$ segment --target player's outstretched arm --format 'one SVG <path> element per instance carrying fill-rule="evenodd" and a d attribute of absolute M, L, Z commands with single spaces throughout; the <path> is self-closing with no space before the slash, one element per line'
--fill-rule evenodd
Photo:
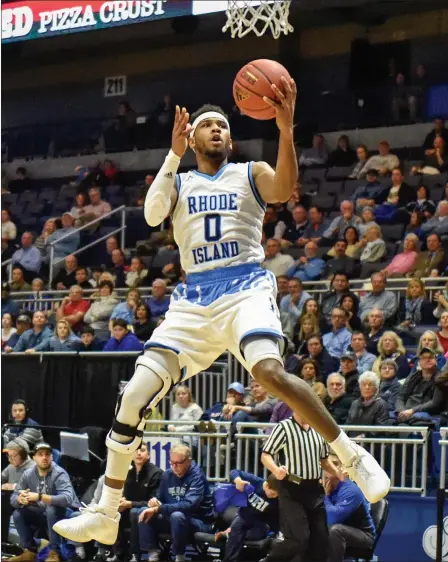
<path fill-rule="evenodd" d="M 176 175 L 181 159 L 185 153 L 188 145 L 187 139 L 191 129 L 189 122 L 189 114 L 186 109 L 176 106 L 176 110 L 172 136 L 172 147 L 148 192 L 145 200 L 144 211 L 146 222 L 151 226 L 157 226 L 161 224 L 166 217 L 170 214 L 176 203 L 178 196 L 176 186 Z"/>
<path fill-rule="evenodd" d="M 298 180 L 298 166 L 296 153 L 294 145 L 293 130 L 294 115 L 297 93 L 296 85 L 293 79 L 288 80 L 283 76 L 284 94 L 275 84 L 271 86 L 276 96 L 276 101 L 263 97 L 264 101 L 274 107 L 276 112 L 276 122 L 280 132 L 278 157 L 275 171 L 265 162 L 258 162 L 254 164 L 253 169 L 254 180 L 263 200 L 268 203 L 285 202 L 291 197 L 292 191 Z"/>

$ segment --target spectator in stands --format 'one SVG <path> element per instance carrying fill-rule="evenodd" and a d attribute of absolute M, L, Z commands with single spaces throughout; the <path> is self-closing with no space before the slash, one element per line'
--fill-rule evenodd
<path fill-rule="evenodd" d="M 405 83 L 405 75 L 399 72 L 396 76 L 394 85 L 392 91 L 392 117 L 394 123 L 399 123 L 403 122 L 402 113 L 405 108 L 409 116 L 410 103 L 409 105 L 409 95 L 410 91 L 409 87 Z"/>
<path fill-rule="evenodd" d="M 10 345 L 9 340 L 15 335 L 17 330 L 14 326 L 15 321 L 13 315 L 7 312 L 2 315 L 2 325 L 1 334 L 2 350 L 5 345 Z"/>
<path fill-rule="evenodd" d="M 319 368 L 317 362 L 313 359 L 309 357 L 306 357 L 300 361 L 298 368 L 298 376 L 308 384 L 312 388 L 318 382 L 323 382 L 323 378 L 319 372 Z"/>
<path fill-rule="evenodd" d="M 408 283 L 406 294 L 406 298 L 404 302 L 404 307 L 400 306 L 401 318 L 404 314 L 404 321 L 399 324 L 398 328 L 408 334 L 415 337 L 420 337 L 422 324 L 432 324 L 432 305 L 425 299 L 425 284 L 419 279 L 411 279 Z"/>
<path fill-rule="evenodd" d="M 378 343 L 378 348 L 379 356 L 374 363 L 372 370 L 378 374 L 380 374 L 380 363 L 386 359 L 392 359 L 397 365 L 397 375 L 399 379 L 403 379 L 407 377 L 410 371 L 410 369 L 402 339 L 394 332 L 390 331 L 385 331 Z"/>
<path fill-rule="evenodd" d="M 288 270 L 287 273 L 288 277 L 292 277 L 300 279 L 302 281 L 311 281 L 320 279 L 325 269 L 325 263 L 321 258 L 317 257 L 318 247 L 314 241 L 310 241 L 305 246 L 305 256 L 300 257 Z"/>
<path fill-rule="evenodd" d="M 427 348 L 434 351 L 437 363 L 437 367 L 438 371 L 442 370 L 445 366 L 446 360 L 444 356 L 443 348 L 441 345 L 436 333 L 431 330 L 425 330 L 422 334 L 419 340 L 416 355 L 419 356 L 420 352 L 423 348 Z M 417 359 L 412 370 L 412 372 L 419 369 L 419 363 L 418 359 Z"/>
<path fill-rule="evenodd" d="M 433 234 L 437 234 L 442 237 L 448 235 L 448 201 L 443 200 L 438 204 L 437 211 L 435 217 L 430 219 L 422 225 L 421 229 L 424 235 Z"/>
<path fill-rule="evenodd" d="M 141 300 L 140 293 L 138 289 L 130 289 L 126 295 L 126 301 L 116 305 L 112 312 L 110 317 L 110 321 L 117 319 L 123 319 L 127 325 L 132 325 L 134 322 L 135 312 L 137 307 Z M 113 323 L 109 322 L 109 328 L 112 329 L 112 324 Z"/>
<path fill-rule="evenodd" d="M 379 154 L 370 157 L 365 164 L 363 169 L 359 172 L 359 177 L 364 177 L 369 169 L 374 169 L 382 176 L 388 175 L 395 168 L 399 167 L 399 160 L 397 156 L 390 153 L 390 144 L 386 141 L 381 141 L 378 146 L 378 150 Z"/>
<path fill-rule="evenodd" d="M 64 290 L 69 289 L 72 285 L 76 284 L 76 271 L 78 267 L 78 261 L 76 256 L 70 255 L 65 258 L 64 263 L 64 267 L 61 269 L 59 271 L 52 281 L 52 288 L 59 290 Z"/>
<path fill-rule="evenodd" d="M 189 425 L 187 421 L 199 421 L 203 414 L 203 409 L 195 402 L 190 388 L 184 385 L 177 385 L 174 393 L 175 401 L 170 410 L 170 420 L 174 421 L 178 421 L 182 420 L 186 424 L 182 425 L 168 425 L 168 431 L 173 432 L 185 433 L 194 431 L 194 425 Z"/>
<path fill-rule="evenodd" d="M 60 260 L 74 253 L 79 248 L 80 242 L 80 236 L 74 226 L 74 219 L 71 213 L 67 212 L 62 215 L 62 228 L 60 228 L 48 236 L 46 242 L 46 255 L 44 259 L 46 263 L 50 262 L 51 256 L 50 245 L 54 246 L 54 260 Z"/>
<path fill-rule="evenodd" d="M 322 295 L 321 306 L 322 312 L 327 322 L 330 323 L 331 319 L 331 312 L 335 306 L 339 306 L 341 303 L 342 296 L 346 294 L 349 290 L 349 282 L 347 272 L 339 271 L 334 273 L 330 286 L 330 291 Z"/>
<path fill-rule="evenodd" d="M 151 313 L 147 304 L 143 303 L 139 303 L 136 309 L 135 314 L 135 318 L 133 326 L 134 328 L 134 332 L 137 337 L 141 342 L 146 343 L 150 338 L 156 326 L 156 324 L 151 316 Z"/>
<path fill-rule="evenodd" d="M 75 221 L 75 226 L 78 227 L 82 225 L 82 219 L 86 213 L 86 209 L 87 201 L 86 194 L 82 192 L 78 192 L 75 197 L 75 205 L 71 208 L 70 213 L 73 217 Z"/>
<path fill-rule="evenodd" d="M 380 339 L 385 331 L 385 318 L 382 309 L 374 307 L 368 312 L 367 317 L 367 328 L 366 333 L 367 351 L 377 356 L 379 353 L 378 348 L 378 344 Z"/>
<path fill-rule="evenodd" d="M 321 376 L 325 379 L 329 376 L 330 373 L 336 372 L 339 368 L 339 359 L 330 355 L 323 345 L 321 334 L 313 334 L 307 338 L 307 348 L 309 356 L 317 362 Z"/>
<path fill-rule="evenodd" d="M 240 422 L 251 422 L 268 423 L 271 417 L 274 408 L 277 402 L 277 399 L 269 396 L 265 388 L 252 379 L 250 383 L 251 398 L 246 405 L 236 404 L 230 406 L 227 413 L 228 417 L 231 418 L 232 426 L 232 432 L 236 434 L 236 424 Z"/>
<path fill-rule="evenodd" d="M 422 213 L 418 212 L 411 212 L 410 215 L 409 223 L 406 228 L 404 234 L 403 238 L 405 239 L 409 234 L 414 234 L 418 237 L 419 241 L 424 239 L 424 236 L 421 227 L 423 223 L 425 218 Z"/>
<path fill-rule="evenodd" d="M 325 493 L 325 508 L 327 516 L 327 522 L 329 529 L 328 562 L 343 562 L 346 558 L 347 549 L 359 549 L 363 552 L 373 548 L 376 531 L 372 518 L 369 504 L 357 486 L 353 482 L 334 473 L 325 472 L 323 482 Z M 340 470 L 340 461 L 334 454 L 330 459 L 335 467 Z"/>
<path fill-rule="evenodd" d="M 112 335 L 105 345 L 102 351 L 113 352 L 138 351 L 143 351 L 143 345 L 133 333 L 128 329 L 128 325 L 125 320 L 118 318 L 113 320 L 112 321 Z"/>
<path fill-rule="evenodd" d="M 26 314 L 22 314 L 17 317 L 16 323 L 16 331 L 9 337 L 8 341 L 5 341 L 5 346 L 2 345 L 2 351 L 8 352 L 12 351 L 15 346 L 19 340 L 21 335 L 27 330 L 31 329 L 32 323 L 31 318 Z M 4 314 L 10 314 L 9 312 Z"/>
<path fill-rule="evenodd" d="M 367 345 L 366 336 L 360 331 L 353 331 L 351 338 L 351 349 L 357 358 L 357 368 L 361 375 L 364 371 L 368 371 L 372 370 L 373 365 L 376 359 L 376 356 L 367 350 Z"/>
<path fill-rule="evenodd" d="M 360 395 L 360 391 L 358 382 L 360 374 L 357 367 L 357 356 L 353 352 L 347 351 L 342 353 L 340 357 L 341 364 L 339 372 L 345 379 L 345 390 L 347 395 L 357 399 Z"/>
<path fill-rule="evenodd" d="M 72 285 L 70 289 L 69 295 L 65 297 L 60 305 L 56 309 L 56 319 L 59 320 L 65 319 L 76 333 L 82 326 L 84 317 L 90 306 L 90 301 L 86 299 L 83 299 L 83 291 L 81 287 L 77 285 Z"/>
<path fill-rule="evenodd" d="M 354 213 L 353 203 L 347 200 L 341 202 L 340 209 L 341 215 L 334 218 L 327 230 L 324 232 L 323 237 L 328 240 L 332 240 L 343 237 L 345 231 L 348 226 L 356 226 L 362 221 Z"/>
<path fill-rule="evenodd" d="M 16 170 L 16 178 L 10 182 L 8 188 L 11 193 L 22 193 L 26 191 L 32 190 L 33 186 L 33 183 L 31 179 L 28 175 L 27 171 L 25 167 L 20 166 Z"/>
<path fill-rule="evenodd" d="M 429 155 L 433 154 L 434 148 L 434 141 L 437 136 L 442 137 L 447 144 L 448 142 L 448 130 L 445 126 L 445 120 L 441 117 L 436 117 L 433 122 L 435 127 L 430 131 L 426 137 L 422 147 L 425 149 L 425 154 L 429 156 Z"/>
<path fill-rule="evenodd" d="M 414 212 L 422 214 L 426 219 L 430 218 L 435 214 L 436 210 L 436 204 L 432 201 L 430 197 L 430 191 L 426 186 L 422 185 L 416 189 L 417 200 L 409 203 L 406 208 L 408 212 L 414 213 Z"/>
<path fill-rule="evenodd" d="M 387 404 L 379 395 L 380 383 L 380 379 L 378 375 L 371 371 L 367 371 L 359 376 L 360 397 L 355 400 L 352 404 L 346 421 L 346 425 L 375 425 L 373 426 L 389 425 L 389 412 Z"/>
<path fill-rule="evenodd" d="M 321 134 L 315 134 L 313 137 L 312 148 L 306 149 L 301 153 L 299 160 L 299 166 L 309 167 L 310 166 L 325 166 L 328 160 L 329 156 L 329 152 L 327 147 L 325 143 L 325 137 Z"/>
<path fill-rule="evenodd" d="M 448 310 L 444 310 L 441 314 L 440 319 L 440 330 L 437 332 L 437 336 L 446 356 L 448 352 Z"/>
<path fill-rule="evenodd" d="M 438 270 L 443 264 L 445 257 L 442 242 L 440 235 L 434 232 L 428 235 L 426 239 L 427 251 L 419 252 L 414 266 L 413 270 L 408 273 L 408 276 L 420 278 L 430 276 L 433 270 Z"/>
<path fill-rule="evenodd" d="M 47 319 L 45 313 L 42 311 L 36 311 L 33 315 L 32 321 L 33 327 L 23 333 L 13 349 L 6 347 L 4 352 L 28 352 L 36 346 L 45 342 L 51 338 L 53 334 L 51 328 L 47 326 Z"/>
<path fill-rule="evenodd" d="M 33 458 L 36 465 L 25 472 L 16 487 L 11 499 L 11 503 L 14 508 L 13 519 L 20 538 L 21 545 L 25 550 L 22 554 L 13 558 L 14 562 L 22 562 L 36 559 L 37 547 L 34 538 L 36 527 L 48 529 L 49 543 L 49 552 L 45 560 L 49 562 L 59 562 L 60 560 L 62 538 L 53 530 L 53 525 L 60 520 L 70 516 L 73 510 L 81 507 L 79 503 L 67 472 L 53 462 L 52 447 L 46 443 L 41 443 L 35 447 Z"/>
<path fill-rule="evenodd" d="M 95 336 L 95 330 L 90 326 L 84 326 L 81 331 L 81 336 L 80 334 L 82 345 L 79 351 L 86 352 L 95 352 L 103 350 L 103 343 L 98 340 Z"/>
<path fill-rule="evenodd" d="M 90 268 L 91 276 L 92 276 L 89 282 L 92 288 L 97 288 L 100 281 L 101 276 L 105 273 L 103 270 L 102 266 L 95 266 Z M 112 276 L 110 276 L 112 280 L 112 284 L 113 282 Z M 107 279 L 102 279 L 105 280 Z"/>
<path fill-rule="evenodd" d="M 43 352 L 47 351 L 54 352 L 72 352 L 81 350 L 81 342 L 80 338 L 74 335 L 68 321 L 64 319 L 58 321 L 55 327 L 55 331 L 53 336 L 47 340 L 37 345 L 32 349 L 28 350 L 29 353 L 34 352 Z"/>
<path fill-rule="evenodd" d="M 443 291 L 441 290 L 435 292 L 433 300 L 438 305 L 433 312 L 435 318 L 440 318 L 444 311 L 448 310 L 448 282 L 447 282 Z"/>
<path fill-rule="evenodd" d="M 132 288 L 138 287 L 142 285 L 143 280 L 147 277 L 148 273 L 148 269 L 146 268 L 144 263 L 140 257 L 136 256 L 131 259 L 130 269 L 126 274 L 125 283 L 127 287 Z"/>
<path fill-rule="evenodd" d="M 157 318 L 165 315 L 168 310 L 170 299 L 169 295 L 167 295 L 167 287 L 165 281 L 162 279 L 155 279 L 152 284 L 152 295 L 147 301 L 148 306 L 151 312 L 152 317 Z"/>
<path fill-rule="evenodd" d="M 276 235 L 276 229 L 278 225 L 278 220 L 277 213 L 276 209 L 274 205 L 267 205 L 263 221 L 263 238 L 266 240 L 274 237 L 279 238 Z"/>
<path fill-rule="evenodd" d="M 285 255 L 281 254 L 280 242 L 276 238 L 272 238 L 267 241 L 265 249 L 265 259 L 262 264 L 262 267 L 272 272 L 277 277 L 286 275 L 287 271 L 294 263 L 294 259 L 289 255 Z"/>
<path fill-rule="evenodd" d="M 362 251 L 362 247 L 360 243 L 359 238 L 358 228 L 361 228 L 361 223 L 356 227 L 350 226 L 345 229 L 343 240 L 345 241 L 346 247 L 345 254 L 349 257 L 354 259 L 358 259 Z M 329 257 L 335 255 L 335 245 L 328 253 Z"/>
<path fill-rule="evenodd" d="M 333 252 L 334 257 L 327 262 L 326 267 L 326 277 L 333 278 L 336 273 L 341 272 L 345 273 L 350 277 L 355 278 L 358 268 L 356 261 L 347 255 L 347 244 L 346 240 L 337 240 L 332 249 L 327 253 Z M 356 232 L 355 228 L 349 226 L 347 230 L 352 229 Z"/>
<path fill-rule="evenodd" d="M 325 317 L 323 315 L 322 310 L 320 305 L 316 299 L 311 297 L 304 302 L 301 316 L 304 316 L 304 314 L 311 314 L 315 316 L 317 321 L 318 327 L 318 331 L 324 333 L 329 330 L 330 323 L 326 321 Z"/>
<path fill-rule="evenodd" d="M 114 250 L 119 249 L 119 245 L 118 240 L 116 236 L 111 236 L 106 239 L 106 261 L 105 265 L 107 269 L 109 269 L 114 266 L 112 259 L 112 254 Z"/>
<path fill-rule="evenodd" d="M 372 270 L 378 268 L 378 263 L 382 261 L 387 252 L 387 248 L 386 244 L 382 238 L 382 232 L 380 227 L 377 225 L 369 228 L 366 232 L 365 238 L 361 239 L 361 243 L 364 247 L 360 256 L 360 260 L 363 267 L 361 273 L 362 278 L 368 277 Z"/>
<path fill-rule="evenodd" d="M 171 468 L 164 473 L 157 495 L 148 502 L 149 508 L 142 511 L 139 517 L 139 526 L 140 544 L 143 551 L 148 551 L 148 560 L 155 561 L 159 559 L 158 546 L 158 533 L 170 531 L 172 540 L 172 553 L 176 558 L 177 562 L 184 560 L 186 547 L 191 536 L 195 532 L 211 532 L 214 519 L 213 496 L 205 475 L 199 466 L 192 460 L 190 447 L 180 444 L 170 448 L 170 462 Z"/>
<path fill-rule="evenodd" d="M 365 322 L 369 314 L 373 308 L 378 308 L 383 311 L 385 321 L 393 318 L 397 312 L 398 304 L 396 296 L 393 292 L 386 290 L 386 277 L 380 272 L 372 274 L 371 279 L 372 291 L 362 298 L 360 304 L 360 316 L 362 321 Z"/>
<path fill-rule="evenodd" d="M 90 204 L 85 207 L 85 213 L 81 220 L 83 224 L 85 224 L 99 218 L 108 213 L 111 212 L 112 209 L 110 205 L 107 201 L 102 200 L 101 195 L 100 189 L 96 187 L 92 187 L 88 192 Z"/>
<path fill-rule="evenodd" d="M 396 403 L 396 410 L 399 423 L 412 423 L 415 421 L 417 426 L 426 420 L 430 420 L 431 416 L 441 413 L 444 406 L 443 394 L 439 388 L 436 389 L 435 380 L 437 373 L 437 363 L 435 350 L 427 348 L 423 348 L 420 352 L 419 357 L 420 368 L 409 376 L 401 387 Z"/>
<path fill-rule="evenodd" d="M 87 311 L 84 317 L 84 322 L 89 325 L 95 330 L 108 330 L 109 320 L 114 309 L 120 302 L 113 290 L 114 288 L 113 284 L 109 281 L 102 281 L 99 286 L 99 298 L 93 301 L 90 307 Z"/>
<path fill-rule="evenodd" d="M 305 246 L 308 242 L 312 241 L 318 244 L 327 228 L 327 224 L 325 223 L 324 218 L 323 211 L 315 206 L 311 206 L 308 212 L 308 216 L 309 220 L 307 225 L 304 230 L 302 236 L 295 243 L 300 246 Z"/>
<path fill-rule="evenodd" d="M 79 286 L 84 290 L 91 290 L 92 286 L 89 280 L 89 276 L 87 268 L 83 266 L 79 266 L 75 271 L 75 284 Z"/>
<path fill-rule="evenodd" d="M 310 294 L 303 290 L 302 280 L 296 277 L 288 281 L 288 290 L 289 294 L 282 298 L 280 305 L 280 310 L 287 314 L 294 326 L 301 315 L 303 304 L 307 299 L 312 298 Z"/>
<path fill-rule="evenodd" d="M 356 151 L 356 155 L 358 160 L 349 176 L 347 176 L 351 179 L 361 179 L 361 173 L 364 169 L 368 158 L 368 151 L 366 146 L 361 144 L 357 147 Z"/>
<path fill-rule="evenodd" d="M 142 508 L 146 508 L 150 499 L 156 496 L 161 481 L 163 476 L 163 470 L 158 467 L 150 461 L 150 454 L 147 443 L 142 442 L 141 446 L 135 451 L 133 460 L 125 482 L 119 509 L 121 516 L 120 520 L 118 540 L 115 546 L 115 553 L 114 560 L 123 560 L 127 546 L 127 535 L 126 530 L 130 528 L 130 554 L 136 562 L 139 558 L 140 551 L 139 538 L 139 526 L 138 517 Z"/>
<path fill-rule="evenodd" d="M 11 288 L 8 283 L 2 283 L 1 300 L 1 311 L 2 317 L 4 313 L 8 312 L 15 316 L 19 315 L 19 308 L 17 304 L 10 296 Z"/>
<path fill-rule="evenodd" d="M 436 136 L 433 145 L 433 149 L 425 152 L 424 162 L 422 167 L 414 166 L 411 170 L 411 174 L 421 174 L 436 175 L 444 172 L 448 170 L 448 160 L 446 152 L 446 144 L 444 139 L 440 136 Z"/>
<path fill-rule="evenodd" d="M 416 121 L 418 119 L 424 119 L 426 96 L 429 84 L 426 69 L 423 64 L 418 64 L 412 77 L 411 81 L 412 83 L 410 88 L 408 100 L 410 117 L 412 121 Z"/>
<path fill-rule="evenodd" d="M 10 491 L 14 490 L 21 477 L 25 471 L 34 466 L 34 463 L 29 456 L 29 446 L 27 441 L 21 437 L 17 437 L 6 444 L 6 449 L 9 465 L 1 472 L 1 489 Z"/>
<path fill-rule="evenodd" d="M 383 185 L 378 180 L 378 175 L 376 169 L 368 169 L 366 175 L 366 183 L 358 187 L 351 198 L 357 213 L 361 214 L 364 208 L 368 206 L 370 207 L 374 207 L 376 203 L 375 202 L 376 197 L 380 194 L 383 189 Z"/>
<path fill-rule="evenodd" d="M 395 411 L 398 395 L 401 389 L 401 385 L 397 375 L 398 373 L 398 367 L 394 360 L 390 359 L 385 359 L 380 364 L 380 376 L 381 380 L 379 392 L 379 396 L 385 401 L 389 412 Z"/>
<path fill-rule="evenodd" d="M 295 349 L 295 353 L 299 356 L 303 356 L 307 351 L 307 338 L 315 333 L 320 333 L 320 329 L 317 317 L 314 314 L 306 313 L 301 315 L 297 323 L 294 328 L 294 339 L 293 341 Z"/>
<path fill-rule="evenodd" d="M 10 215 L 8 209 L 3 209 L 1 212 L 1 238 L 9 243 L 15 239 L 17 235 L 17 229 L 15 223 L 11 221 Z"/>
<path fill-rule="evenodd" d="M 387 267 L 381 271 L 388 277 L 402 277 L 414 267 L 417 257 L 417 252 L 419 248 L 419 240 L 417 235 L 412 233 L 407 235 L 405 239 L 404 238 L 403 252 L 395 255 L 390 264 L 386 266 Z"/>
<path fill-rule="evenodd" d="M 341 357 L 341 354 L 347 351 L 351 341 L 351 333 L 346 326 L 346 321 L 348 317 L 347 312 L 343 309 L 338 307 L 332 308 L 331 317 L 331 322 L 332 330 L 323 336 L 323 344 L 327 351 L 333 356 L 337 358 Z"/>
<path fill-rule="evenodd" d="M 375 219 L 379 224 L 386 223 L 390 223 L 399 218 L 408 218 L 407 214 L 404 210 L 408 205 L 417 200 L 417 195 L 413 187 L 404 182 L 404 177 L 399 167 L 395 167 L 392 171 L 392 185 L 383 189 L 375 199 L 377 205 L 374 210 Z"/>
<path fill-rule="evenodd" d="M 116 183 L 119 172 L 119 171 L 116 165 L 112 160 L 106 159 L 103 163 L 102 168 L 108 184 L 112 185 Z"/>
<path fill-rule="evenodd" d="M 346 394 L 346 379 L 339 373 L 336 372 L 329 375 L 327 379 L 327 397 L 324 403 L 330 414 L 338 425 L 345 425 L 350 407 L 353 401 L 352 397 Z"/>
<path fill-rule="evenodd" d="M 126 283 L 126 266 L 125 262 L 126 260 L 125 255 L 122 249 L 118 248 L 112 251 L 112 260 L 113 266 L 108 270 L 114 278 L 115 287 L 120 288 L 125 287 Z"/>
<path fill-rule="evenodd" d="M 56 223 L 55 219 L 48 219 L 44 224 L 42 231 L 42 233 L 36 238 L 34 246 L 40 251 L 42 259 L 46 257 L 47 251 L 46 244 L 48 237 L 56 231 Z"/>
<path fill-rule="evenodd" d="M 356 160 L 356 155 L 355 151 L 351 148 L 348 136 L 346 135 L 341 135 L 338 140 L 337 148 L 333 151 L 331 153 L 328 160 L 328 166 L 330 167 L 335 166 L 340 167 L 344 167 L 351 166 Z"/>
<path fill-rule="evenodd" d="M 3 442 L 5 445 L 18 438 L 24 439 L 31 451 L 37 444 L 43 441 L 42 431 L 36 427 L 40 424 L 29 416 L 29 409 L 26 402 L 19 398 L 12 401 L 10 413 L 11 415 L 10 423 L 14 425 L 9 425 L 3 435 Z"/>
<path fill-rule="evenodd" d="M 265 539 L 270 532 L 275 534 L 278 530 L 278 523 L 279 517 L 277 500 L 279 487 L 277 478 L 272 474 L 265 480 L 253 474 L 233 469 L 230 473 L 230 481 L 234 483 L 237 490 L 241 492 L 246 492 L 248 496 L 248 503 L 246 507 L 239 508 L 237 516 L 233 520 L 230 528 L 215 535 L 215 540 L 219 540 L 223 535 L 228 537 L 223 562 L 236 562 L 239 558 L 245 540 L 258 540 Z M 253 492 L 248 493 L 247 486 L 252 486 Z"/>
<path fill-rule="evenodd" d="M 131 206 L 142 207 L 144 206 L 144 202 L 148 191 L 152 184 L 155 178 L 153 175 L 147 174 L 145 177 L 144 183 L 140 187 L 135 200 L 135 204 Z"/>
<path fill-rule="evenodd" d="M 274 235 L 273 237 L 280 240 L 282 248 L 287 248 L 293 246 L 298 246 L 302 245 L 301 241 L 304 235 L 305 230 L 308 226 L 307 212 L 302 205 L 298 205 L 292 209 L 292 216 L 293 220 L 291 224 L 287 226 L 284 222 L 279 223 L 275 226 Z"/>
<path fill-rule="evenodd" d="M 373 211 L 373 207 L 365 206 L 361 214 L 361 221 L 356 227 L 361 237 L 365 237 L 367 230 L 373 226 L 380 226 L 375 221 L 375 217 Z M 357 241 L 356 246 L 354 250 L 355 255 L 352 256 L 357 258 L 361 254 L 362 248 L 361 244 Z"/>
<path fill-rule="evenodd" d="M 26 282 L 24 278 L 24 274 L 23 270 L 21 266 L 15 265 L 12 269 L 12 281 L 10 285 L 12 292 L 31 292 L 31 285 Z"/>
<path fill-rule="evenodd" d="M 353 331 L 358 331 L 362 329 L 362 324 L 360 320 L 358 315 L 359 305 L 359 298 L 354 294 L 350 292 L 344 295 L 341 301 L 341 307 L 346 313 L 346 326 L 348 330 Z"/>
<path fill-rule="evenodd" d="M 226 398 L 226 403 L 218 402 L 212 405 L 212 407 L 206 410 L 200 418 L 204 421 L 227 421 L 232 418 L 231 409 L 232 405 L 244 405 L 245 389 L 243 385 L 237 381 L 228 386 Z M 207 430 L 208 425 L 204 424 L 204 430 Z"/>
<path fill-rule="evenodd" d="M 280 304 L 280 302 L 283 297 L 288 295 L 288 284 L 289 280 L 287 276 L 285 275 L 281 275 L 283 276 L 277 276 L 276 278 L 277 292 L 277 303 L 278 307 Z"/>

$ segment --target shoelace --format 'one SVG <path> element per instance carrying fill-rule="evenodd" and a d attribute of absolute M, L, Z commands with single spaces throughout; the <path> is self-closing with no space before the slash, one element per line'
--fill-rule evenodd
<path fill-rule="evenodd" d="M 91 505 L 87 505 L 83 502 L 81 502 L 82 506 L 79 510 L 82 513 L 104 513 L 101 509 L 97 504 Z"/>

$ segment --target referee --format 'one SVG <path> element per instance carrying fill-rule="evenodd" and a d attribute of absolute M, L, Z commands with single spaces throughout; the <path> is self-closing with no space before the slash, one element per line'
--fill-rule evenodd
<path fill-rule="evenodd" d="M 283 541 L 276 542 L 264 562 L 327 562 L 328 535 L 327 521 L 324 500 L 325 493 L 320 481 L 322 469 L 331 474 L 340 474 L 329 458 L 329 447 L 320 435 L 306 423 L 304 419 L 294 413 L 292 418 L 286 419 L 275 426 L 263 449 L 262 458 L 263 465 L 281 481 L 279 489 L 280 529 L 284 537 Z M 273 458 L 279 454 L 284 460 L 284 465 L 277 465 Z"/>

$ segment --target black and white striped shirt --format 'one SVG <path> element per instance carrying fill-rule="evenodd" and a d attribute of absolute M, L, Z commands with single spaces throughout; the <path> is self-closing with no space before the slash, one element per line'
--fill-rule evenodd
<path fill-rule="evenodd" d="M 275 426 L 263 449 L 264 452 L 273 456 L 282 452 L 285 458 L 285 465 L 289 473 L 297 475 L 304 479 L 320 479 L 322 470 L 320 464 L 321 460 L 329 457 L 329 446 L 321 436 L 312 428 L 304 429 L 294 418 L 290 418 L 279 423 Z"/>

